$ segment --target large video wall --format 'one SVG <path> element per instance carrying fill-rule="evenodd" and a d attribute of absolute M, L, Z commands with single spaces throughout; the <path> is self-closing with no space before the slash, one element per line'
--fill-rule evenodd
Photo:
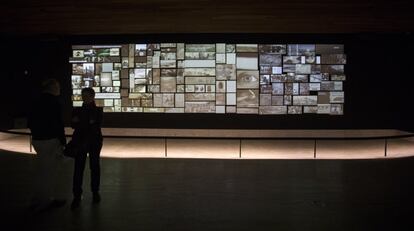
<path fill-rule="evenodd" d="M 301 114 L 310 113 L 319 114 L 342 115 L 344 111 L 344 97 L 343 84 L 346 79 L 344 69 L 346 58 L 343 45 L 339 44 L 228 44 L 224 43 L 206 44 L 166 43 L 152 43 L 154 44 L 72 45 L 73 55 L 69 61 L 72 66 L 72 71 L 73 107 L 82 106 L 81 89 L 85 87 L 92 87 L 96 92 L 96 104 L 104 108 L 104 112 L 171 113 L 209 113 L 268 114 Z"/>

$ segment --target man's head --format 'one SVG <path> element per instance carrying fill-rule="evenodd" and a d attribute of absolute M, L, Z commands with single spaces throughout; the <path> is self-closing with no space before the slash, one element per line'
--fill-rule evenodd
<path fill-rule="evenodd" d="M 93 102 L 94 100 L 95 95 L 95 91 L 91 88 L 83 88 L 81 92 L 82 96 L 82 99 L 85 104 L 89 104 Z"/>
<path fill-rule="evenodd" d="M 59 82 L 55 79 L 47 79 L 43 81 L 41 85 L 43 94 L 44 93 L 48 93 L 51 94 L 55 96 L 59 96 L 60 94 L 60 86 Z"/>

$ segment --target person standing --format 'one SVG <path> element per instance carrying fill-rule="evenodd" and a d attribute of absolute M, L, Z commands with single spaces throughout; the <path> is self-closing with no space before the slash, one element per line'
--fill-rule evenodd
<path fill-rule="evenodd" d="M 67 200 L 54 198 L 54 191 L 56 184 L 56 175 L 59 162 L 63 157 L 62 151 L 66 141 L 61 109 L 58 97 L 60 94 L 60 85 L 58 81 L 54 79 L 48 79 L 42 82 L 42 92 L 39 98 L 32 103 L 28 117 L 29 127 L 31 131 L 32 139 L 32 144 L 36 152 L 37 170 L 35 176 L 34 196 L 33 196 L 30 208 L 39 211 L 46 210 L 50 208 L 63 206 Z"/>
<path fill-rule="evenodd" d="M 93 194 L 93 203 L 98 203 L 101 201 L 101 197 L 99 193 L 100 181 L 100 153 L 103 142 L 101 128 L 103 112 L 101 107 L 97 107 L 94 100 L 95 94 L 94 90 L 91 88 L 84 88 L 81 93 L 82 95 L 83 105 L 79 108 L 74 108 L 72 116 L 72 127 L 74 128 L 73 139 L 74 142 L 78 148 L 78 152 L 75 158 L 74 174 L 73 179 L 73 195 L 74 197 L 71 206 L 72 209 L 79 207 L 82 197 L 83 189 L 82 191 L 83 175 L 87 156 L 89 153 L 89 165 L 91 172 L 91 190 Z"/>

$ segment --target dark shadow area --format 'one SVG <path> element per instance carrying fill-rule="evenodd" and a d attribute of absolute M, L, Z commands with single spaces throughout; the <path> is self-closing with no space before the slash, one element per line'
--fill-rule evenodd
<path fill-rule="evenodd" d="M 34 165 L 34 156 L 0 151 L 1 213 L 2 226 L 11 225 L 16 230 L 196 230 L 400 230 L 410 224 L 410 217 L 413 212 L 413 170 L 414 158 L 408 158 L 377 160 L 230 160 L 198 159 L 124 159 L 102 158 L 102 181 L 101 190 L 103 201 L 98 205 L 92 205 L 89 190 L 89 170 L 85 174 L 85 192 L 81 207 L 75 211 L 71 211 L 68 206 L 41 214 L 33 214 L 27 211 L 27 202 L 30 197 L 31 187 L 31 170 Z M 62 176 L 59 186 L 63 190 L 61 195 L 70 199 L 72 166 L 69 161 L 61 170 Z"/>

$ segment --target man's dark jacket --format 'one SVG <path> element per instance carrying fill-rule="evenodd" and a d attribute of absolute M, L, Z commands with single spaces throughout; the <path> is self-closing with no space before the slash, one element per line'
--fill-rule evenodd
<path fill-rule="evenodd" d="M 46 140 L 55 138 L 59 139 L 62 145 L 66 145 L 66 141 L 62 113 L 61 105 L 58 99 L 58 97 L 48 93 L 44 93 L 31 104 L 29 115 L 29 127 L 31 131 L 33 140 Z"/>

